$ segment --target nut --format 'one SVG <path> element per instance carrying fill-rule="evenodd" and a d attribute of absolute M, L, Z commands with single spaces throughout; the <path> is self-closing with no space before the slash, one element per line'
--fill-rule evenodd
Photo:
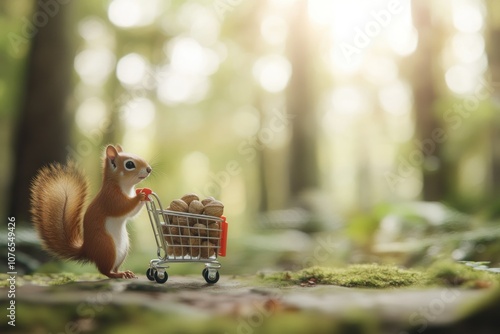
<path fill-rule="evenodd" d="M 167 248 L 167 254 L 171 256 L 173 255 L 176 257 L 181 257 L 186 254 L 187 254 L 187 252 L 184 247 L 176 245 L 169 245 Z"/>
<path fill-rule="evenodd" d="M 193 231 L 197 231 L 195 233 L 200 236 L 204 237 L 208 236 L 207 226 L 203 224 L 198 223 L 193 226 Z"/>
<path fill-rule="evenodd" d="M 190 240 L 189 253 L 191 257 L 198 257 L 200 253 L 200 242 L 201 242 L 199 238 L 191 238 Z"/>
<path fill-rule="evenodd" d="M 203 205 L 206 205 L 211 202 L 215 200 L 215 198 L 210 196 L 211 197 L 208 197 L 201 201 Z"/>
<path fill-rule="evenodd" d="M 190 231 L 191 227 L 185 227 L 173 225 L 162 225 L 163 236 L 169 245 L 188 245 L 191 234 L 192 235 Z"/>
<path fill-rule="evenodd" d="M 167 237 L 170 233 L 170 229 L 168 225 L 166 225 L 162 224 L 162 232 L 166 240 L 167 238 Z"/>
<path fill-rule="evenodd" d="M 208 230 L 208 236 L 212 238 L 219 238 L 220 236 L 220 224 L 217 222 L 210 224 L 208 226 L 207 232 Z"/>
<path fill-rule="evenodd" d="M 188 218 L 186 217 L 172 216 L 174 217 L 169 217 L 171 222 L 172 222 L 172 225 L 183 226 L 188 226 Z"/>
<path fill-rule="evenodd" d="M 198 214 L 202 214 L 204 210 L 204 205 L 200 201 L 195 199 L 190 202 L 188 211 L 190 212 L 188 213 Z"/>
<path fill-rule="evenodd" d="M 191 237 L 190 228 L 188 227 L 184 227 L 180 229 L 181 235 L 178 239 L 179 240 L 178 244 L 185 246 L 189 245 L 190 235 Z"/>
<path fill-rule="evenodd" d="M 180 230 L 178 226 L 170 225 L 168 225 L 167 228 L 167 233 L 173 236 L 180 236 Z"/>
<path fill-rule="evenodd" d="M 215 245 L 208 241 L 204 241 L 201 243 L 200 250 L 200 257 L 203 258 L 208 258 L 214 255 L 215 255 Z"/>
<path fill-rule="evenodd" d="M 181 242 L 180 235 L 180 231 L 178 227 L 170 225 L 163 225 L 162 228 L 163 236 L 166 241 L 168 245 L 176 244 L 180 244 Z"/>
<path fill-rule="evenodd" d="M 194 200 L 199 200 L 199 198 L 196 194 L 192 193 L 188 193 L 181 197 L 182 202 L 183 200 L 189 207 L 190 203 Z"/>
<path fill-rule="evenodd" d="M 183 200 L 177 199 L 178 200 L 173 200 L 170 204 L 170 210 L 178 212 L 188 212 L 188 205 Z"/>
<path fill-rule="evenodd" d="M 219 217 L 223 215 L 224 204 L 223 206 L 222 202 L 215 200 L 214 200 L 209 203 L 205 205 L 204 214 L 207 215 L 217 217 Z"/>
<path fill-rule="evenodd" d="M 204 209 L 204 207 L 202 203 L 198 200 L 193 200 L 190 204 L 188 209 L 189 213 L 196 214 L 202 214 Z M 197 223 L 198 223 L 198 218 L 189 218 L 189 225 L 191 225 L 191 226 Z"/>
<path fill-rule="evenodd" d="M 197 230 L 195 229 L 190 228 L 192 227 L 183 227 L 182 230 L 182 235 L 187 236 L 195 236 L 197 232 Z"/>

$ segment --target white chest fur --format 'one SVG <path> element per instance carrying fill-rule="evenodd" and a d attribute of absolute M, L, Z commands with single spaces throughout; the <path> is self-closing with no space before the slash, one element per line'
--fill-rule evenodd
<path fill-rule="evenodd" d="M 115 246 L 116 257 L 113 269 L 117 269 L 121 264 L 124 260 L 127 254 L 129 246 L 129 240 L 128 233 L 126 227 L 127 217 L 114 217 L 112 218 L 107 218 L 105 225 L 107 231 L 113 239 Z"/>

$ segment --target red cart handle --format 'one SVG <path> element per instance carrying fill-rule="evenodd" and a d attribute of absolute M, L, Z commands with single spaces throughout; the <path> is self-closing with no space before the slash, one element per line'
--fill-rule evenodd
<path fill-rule="evenodd" d="M 139 188 L 137 189 L 136 190 L 136 194 L 142 193 L 146 194 L 146 200 L 150 200 L 149 197 L 150 193 L 151 195 L 153 191 L 151 189 L 147 188 Z"/>
<path fill-rule="evenodd" d="M 226 256 L 227 242 L 228 227 L 228 223 L 226 222 L 226 218 L 225 216 L 221 216 L 222 219 L 221 226 L 222 231 L 221 232 L 220 246 L 219 250 L 218 255 L 224 257 Z"/>

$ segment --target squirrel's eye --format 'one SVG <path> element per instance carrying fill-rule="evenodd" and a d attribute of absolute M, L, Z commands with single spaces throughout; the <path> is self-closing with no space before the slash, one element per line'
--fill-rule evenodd
<path fill-rule="evenodd" d="M 127 170 L 132 170 L 136 168 L 135 163 L 131 160 L 127 160 L 124 165 Z"/>

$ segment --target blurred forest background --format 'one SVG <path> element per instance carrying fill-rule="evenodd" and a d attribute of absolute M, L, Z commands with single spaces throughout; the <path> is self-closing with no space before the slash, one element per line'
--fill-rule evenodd
<path fill-rule="evenodd" d="M 60 264 L 45 264 L 29 222 L 29 182 L 42 164 L 74 158 L 82 166 L 92 183 L 92 195 L 100 185 L 100 161 L 104 144 L 117 143 L 152 162 L 154 173 L 143 185 L 155 190 L 165 203 L 190 191 L 223 200 L 230 227 L 228 257 L 223 260 L 224 272 L 247 272 L 276 267 L 296 269 L 313 264 L 339 264 L 349 262 L 390 262 L 409 266 L 426 264 L 439 257 L 500 263 L 500 2 L 492 0 L 182 0 L 88 0 L 9 0 L 0 2 L 0 81 L 1 150 L 0 187 L 4 195 L 0 207 L 3 217 L 16 216 L 19 248 L 18 257 L 27 270 L 60 270 Z M 129 226 L 133 244 L 127 268 L 142 271 L 156 254 L 147 215 L 143 212 Z M 189 266 L 177 270 L 190 272 Z"/>

